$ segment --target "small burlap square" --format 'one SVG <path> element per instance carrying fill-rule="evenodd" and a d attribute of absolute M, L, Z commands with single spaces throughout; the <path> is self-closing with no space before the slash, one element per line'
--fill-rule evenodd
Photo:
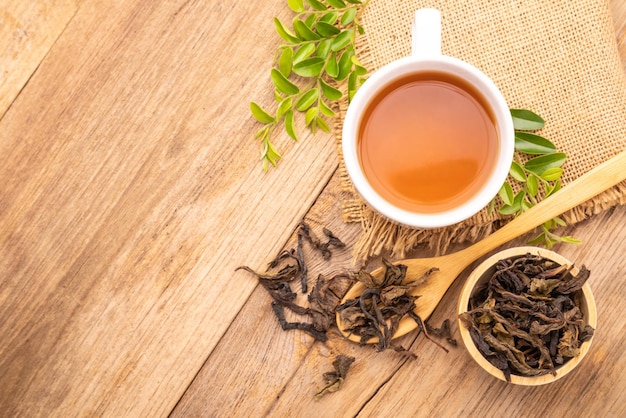
<path fill-rule="evenodd" d="M 607 3 L 603 0 L 469 0 L 461 1 L 435 0 L 370 0 L 361 19 L 366 32 L 357 40 L 357 57 L 372 72 L 391 61 L 410 54 L 412 21 L 415 11 L 423 7 L 434 7 L 442 12 L 442 52 L 469 62 L 487 74 L 502 91 L 510 108 L 530 109 L 543 117 L 547 125 L 538 133 L 554 142 L 558 150 L 568 154 L 562 181 L 566 184 L 626 148 L 626 80 L 617 46 L 613 24 Z M 340 169 L 344 187 L 343 212 L 345 221 L 362 222 L 362 233 L 355 247 L 355 257 L 361 260 L 387 251 L 396 257 L 403 257 L 408 250 L 424 242 L 442 254 L 450 244 L 479 240 L 511 219 L 497 214 L 489 215 L 486 209 L 461 224 L 434 230 L 421 230 L 400 226 L 377 214 L 364 203 L 353 188 L 341 159 Z M 616 205 L 626 204 L 626 183 L 621 184 L 564 215 L 566 222 L 572 224 Z M 341 139 L 341 128 L 347 102 L 342 102 L 335 126 L 338 145 Z"/>

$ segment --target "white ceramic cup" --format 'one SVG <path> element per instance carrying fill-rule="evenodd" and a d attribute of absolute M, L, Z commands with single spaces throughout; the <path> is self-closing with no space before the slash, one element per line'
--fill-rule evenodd
<path fill-rule="evenodd" d="M 358 90 L 348 108 L 344 121 L 342 136 L 342 150 L 347 171 L 356 189 L 366 202 L 379 213 L 396 222 L 416 228 L 432 228 L 448 226 L 462 221 L 474 215 L 487 205 L 495 197 L 508 175 L 514 152 L 514 129 L 509 108 L 503 96 L 492 80 L 479 70 L 467 62 L 441 54 L 441 15 L 437 9 L 419 9 L 415 14 L 412 33 L 412 55 L 392 62 L 371 75 Z M 495 166 L 487 180 L 472 197 L 457 206 L 442 212 L 420 213 L 401 208 L 384 199 L 372 186 L 366 177 L 359 161 L 359 127 L 369 103 L 376 97 L 378 93 L 395 80 L 422 72 L 435 72 L 447 74 L 461 79 L 475 89 L 489 106 L 495 122 L 498 139 L 498 148 Z"/>

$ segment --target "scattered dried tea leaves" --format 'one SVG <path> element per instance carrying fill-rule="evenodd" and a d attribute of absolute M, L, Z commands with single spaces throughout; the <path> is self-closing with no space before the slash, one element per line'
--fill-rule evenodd
<path fill-rule="evenodd" d="M 347 373 L 350 367 L 355 360 L 354 357 L 347 356 L 340 354 L 335 359 L 332 364 L 334 369 L 334 371 L 324 373 L 323 376 L 325 382 L 325 386 L 320 389 L 315 396 L 317 400 L 326 394 L 335 392 L 340 389 L 341 386 L 347 375 Z"/>
<path fill-rule="evenodd" d="M 469 311 L 460 315 L 477 348 L 486 359 L 503 372 L 508 382 L 511 375 L 536 376 L 549 373 L 556 374 L 556 368 L 577 355 L 581 344 L 590 339 L 594 331 L 585 321 L 581 308 L 582 295 L 580 291 L 591 273 L 583 266 L 575 276 L 569 267 L 537 255 L 528 254 L 520 258 L 500 260 L 496 265 L 496 270 L 489 281 L 477 291 L 470 301 Z"/>
<path fill-rule="evenodd" d="M 343 331 L 359 336 L 361 344 L 366 344 L 370 339 L 374 338 L 378 339 L 377 350 L 382 351 L 389 348 L 407 354 L 412 354 L 402 347 L 395 345 L 392 341 L 402 318 L 408 315 L 416 321 L 421 331 L 430 339 L 429 333 L 421 318 L 414 313 L 415 305 L 418 296 L 411 295 L 411 290 L 425 281 L 437 268 L 427 270 L 420 279 L 409 282 L 405 282 L 407 266 L 402 264 L 395 265 L 383 258 L 384 272 L 381 277 L 377 277 L 363 270 L 356 272 L 355 277 L 366 287 L 359 298 L 347 300 L 336 308 L 345 326 Z M 440 346 L 446 351 L 446 347 Z"/>
<path fill-rule="evenodd" d="M 320 240 L 313 232 L 308 224 L 303 220 L 298 226 L 297 234 L 298 238 L 297 248 L 280 252 L 269 264 L 267 272 L 258 272 L 246 266 L 239 267 L 235 270 L 244 270 L 256 275 L 260 284 L 272 298 L 271 308 L 283 330 L 289 330 L 298 329 L 306 332 L 319 341 L 325 342 L 328 338 L 326 333 L 330 327 L 334 325 L 335 309 L 346 292 L 354 282 L 352 275 L 345 273 L 340 273 L 330 277 L 319 276 L 316 285 L 308 296 L 309 307 L 303 306 L 296 303 L 297 294 L 291 290 L 291 282 L 299 278 L 301 283 L 302 294 L 307 294 L 308 270 L 304 259 L 303 242 L 309 242 L 315 250 L 319 251 L 324 259 L 329 260 L 332 254 L 331 248 L 342 248 L 346 245 L 328 229 L 323 229 L 324 234 L 328 239 L 324 241 Z M 286 319 L 285 308 L 302 317 L 303 321 L 290 321 Z"/>
<path fill-rule="evenodd" d="M 449 344 L 456 347 L 457 345 L 457 340 L 453 338 L 450 327 L 450 323 L 449 319 L 445 319 L 442 323 L 439 328 L 433 327 L 427 323 L 425 323 L 426 328 L 427 332 L 440 338 L 444 338 Z"/>
<path fill-rule="evenodd" d="M 318 341 L 327 342 L 327 331 L 337 326 L 336 315 L 339 311 L 345 323 L 350 324 L 350 331 L 360 336 L 363 344 L 373 337 L 379 337 L 378 351 L 390 348 L 406 356 L 417 358 L 413 352 L 391 342 L 403 316 L 409 315 L 418 323 L 419 329 L 428 338 L 447 352 L 446 348 L 431 338 L 430 334 L 447 339 L 450 344 L 456 345 L 456 341 L 452 339 L 448 320 L 444 321 L 440 328 L 432 328 L 413 312 L 417 297 L 410 294 L 411 290 L 422 283 L 436 268 L 430 269 L 418 280 L 405 282 L 407 267 L 401 264 L 395 265 L 384 258 L 385 273 L 380 277 L 375 277 L 364 270 L 344 271 L 330 275 L 318 275 L 316 283 L 307 295 L 308 307 L 296 303 L 297 295 L 291 288 L 291 282 L 299 279 L 303 296 L 308 292 L 308 270 L 303 252 L 304 242 L 308 242 L 314 251 L 318 251 L 325 261 L 331 258 L 333 248 L 342 248 L 346 245 L 326 227 L 322 230 L 326 240 L 319 239 L 304 220 L 297 226 L 297 248 L 282 251 L 269 263 L 267 271 L 259 272 L 247 266 L 240 266 L 235 270 L 245 270 L 255 275 L 261 285 L 272 298 L 271 308 L 283 330 L 302 330 Z M 345 379 L 349 368 L 356 359 L 340 354 L 333 362 L 334 371 L 324 373 L 325 386 L 318 391 L 316 398 L 338 390 Z M 341 304 L 343 297 L 357 280 L 362 281 L 367 288 L 360 298 Z M 298 316 L 303 321 L 287 321 L 286 310 Z"/>

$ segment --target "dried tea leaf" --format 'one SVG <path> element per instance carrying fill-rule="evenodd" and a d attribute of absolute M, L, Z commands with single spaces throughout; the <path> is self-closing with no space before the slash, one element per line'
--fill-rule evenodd
<path fill-rule="evenodd" d="M 350 367 L 355 360 L 354 357 L 347 356 L 340 354 L 335 359 L 332 364 L 334 369 L 334 371 L 324 373 L 325 386 L 323 387 L 316 393 L 315 398 L 318 399 L 328 393 L 333 393 L 340 389 L 341 386 L 346 377 Z"/>

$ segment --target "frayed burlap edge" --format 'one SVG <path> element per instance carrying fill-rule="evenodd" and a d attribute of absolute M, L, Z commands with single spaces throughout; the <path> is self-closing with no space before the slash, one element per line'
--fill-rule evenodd
<path fill-rule="evenodd" d="M 437 253 L 442 254 L 446 252 L 450 245 L 479 241 L 507 223 L 507 219 L 496 219 L 480 225 L 460 224 L 451 227 L 429 230 L 414 229 L 405 227 L 391 221 L 381 216 L 365 205 L 361 205 L 360 220 L 362 224 L 362 233 L 354 246 L 354 258 L 361 260 L 376 256 L 388 251 L 393 258 L 404 258 L 407 252 L 421 244 L 426 245 Z M 591 200 L 565 213 L 562 217 L 568 225 L 573 225 L 618 205 L 626 205 L 626 182 L 622 182 Z"/>
<path fill-rule="evenodd" d="M 480 241 L 507 223 L 509 219 L 493 217 L 488 221 L 478 224 L 461 223 L 451 227 L 429 230 L 409 228 L 398 224 L 382 216 L 365 204 L 356 191 L 350 179 L 343 161 L 341 142 L 343 121 L 348 104 L 348 100 L 345 94 L 343 99 L 339 101 L 334 123 L 334 134 L 340 162 L 338 167 L 342 194 L 341 204 L 343 220 L 347 222 L 360 222 L 362 231 L 353 248 L 354 260 L 365 261 L 369 258 L 386 253 L 395 258 L 404 258 L 408 252 L 420 245 L 425 245 L 438 254 L 444 254 L 451 245 Z M 563 214 L 562 217 L 568 225 L 573 225 L 619 205 L 626 205 L 626 182 L 622 182 L 592 199 Z M 370 47 L 365 37 L 361 36 L 355 41 L 359 60 L 365 68 L 372 68 L 372 59 Z"/>

